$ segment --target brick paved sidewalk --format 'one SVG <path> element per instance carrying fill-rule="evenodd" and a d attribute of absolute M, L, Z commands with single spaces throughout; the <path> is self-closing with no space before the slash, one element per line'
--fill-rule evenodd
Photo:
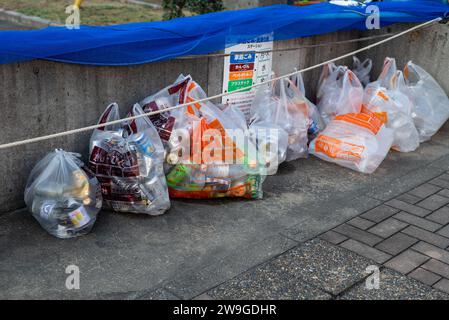
<path fill-rule="evenodd" d="M 449 293 L 449 220 L 449 174 L 446 173 L 401 195 L 342 224 L 320 236 L 320 238 L 365 257 L 373 260 L 377 263 L 406 275 L 434 288 Z"/>

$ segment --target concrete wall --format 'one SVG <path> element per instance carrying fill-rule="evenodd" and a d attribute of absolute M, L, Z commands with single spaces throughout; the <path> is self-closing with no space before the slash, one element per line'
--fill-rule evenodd
<path fill-rule="evenodd" d="M 415 31 L 405 36 L 400 37 L 393 40 L 359 55 L 362 57 L 368 57 L 372 59 L 374 67 L 372 74 L 377 75 L 380 73 L 385 56 L 395 57 L 398 67 L 402 69 L 409 60 L 411 60 L 421 66 L 434 77 L 445 90 L 449 94 L 449 76 L 448 74 L 449 66 L 449 31 L 448 25 L 436 24 L 429 27 Z M 367 36 L 384 32 L 397 32 L 402 31 L 412 26 L 403 24 L 387 28 L 385 31 L 368 32 L 363 35 Z"/>
<path fill-rule="evenodd" d="M 96 123 L 100 114 L 109 102 L 118 102 L 124 114 L 136 102 L 173 82 L 180 73 L 189 74 L 211 95 L 221 92 L 223 73 L 223 57 L 185 59 L 127 67 L 94 67 L 38 61 L 0 65 L 0 105 L 2 109 L 2 128 L 0 138 L 0 143 L 4 143 L 90 125 Z M 23 192 L 28 174 L 39 159 L 54 148 L 62 148 L 80 153 L 87 157 L 90 132 L 4 150 L 0 150 L 0 212 L 23 207 Z M 449 64 L 449 58 L 443 54 L 449 51 L 447 39 L 447 26 L 436 26 L 423 32 L 398 40 L 381 48 L 370 51 L 368 55 L 375 58 L 375 63 L 380 65 L 385 55 L 399 57 L 401 63 L 410 57 L 433 73 L 449 92 L 449 80 L 446 74 Z M 356 49 L 365 43 L 352 43 L 288 51 L 274 52 L 273 70 L 280 75 L 291 71 L 296 67 L 303 68 Z M 359 38 L 359 31 L 336 33 L 308 38 L 277 42 L 274 49 L 285 49 L 305 45 L 333 42 L 340 40 Z M 313 98 L 320 69 L 304 75 L 309 97 Z M 351 59 L 347 59 L 341 63 L 349 63 Z"/>

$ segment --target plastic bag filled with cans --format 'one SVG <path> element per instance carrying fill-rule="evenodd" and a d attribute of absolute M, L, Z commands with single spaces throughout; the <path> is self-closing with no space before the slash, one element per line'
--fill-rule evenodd
<path fill-rule="evenodd" d="M 255 98 L 251 106 L 251 111 L 250 128 L 271 127 L 278 129 L 279 162 L 295 160 L 299 158 L 304 158 L 308 156 L 308 136 L 309 130 L 318 131 L 318 124 L 315 123 L 314 119 L 316 109 L 314 105 L 306 99 L 304 95 L 297 86 L 298 82 L 301 86 L 301 81 L 297 80 L 295 84 L 291 79 L 282 79 L 275 82 L 274 87 L 262 86 L 257 90 Z M 284 151 L 285 145 L 287 149 Z"/>
<path fill-rule="evenodd" d="M 243 114 L 230 110 L 222 110 L 209 101 L 198 103 L 193 101 L 205 98 L 206 94 L 196 82 L 189 76 L 181 75 L 173 85 L 148 98 L 143 101 L 145 110 L 157 110 L 176 105 L 191 102 L 192 104 L 184 108 L 175 109 L 164 115 L 165 118 L 173 118 L 169 130 L 161 125 L 160 117 L 152 118 L 162 138 L 165 142 L 167 155 L 166 177 L 170 196 L 174 198 L 194 198 L 199 199 L 229 197 L 241 197 L 251 199 L 257 199 L 262 197 L 262 185 L 264 178 L 259 172 L 256 161 L 248 151 L 248 144 L 252 144 L 248 137 L 246 125 Z M 235 132 L 239 132 L 242 139 L 236 139 Z M 168 105 L 163 105 L 160 101 L 165 101 Z"/>
<path fill-rule="evenodd" d="M 160 215 L 170 208 L 170 204 L 166 182 L 163 170 L 164 149 L 158 133 L 146 115 L 124 124 L 106 125 L 95 130 L 90 141 L 90 148 L 89 167 L 99 180 L 103 196 L 104 207 L 114 211 L 140 213 L 152 215 Z M 114 103 L 107 107 L 99 120 L 99 124 L 120 119 L 118 104 Z M 136 103 L 129 115 L 136 116 L 143 114 L 142 108 Z"/>
<path fill-rule="evenodd" d="M 58 149 L 47 155 L 35 165 L 28 179 L 24 198 L 28 209 L 46 231 L 59 238 L 71 238 L 88 233 L 95 223 L 97 214 L 102 207 L 102 197 L 99 183 L 93 174 L 84 166 L 83 162 L 79 159 L 80 155 Z"/>

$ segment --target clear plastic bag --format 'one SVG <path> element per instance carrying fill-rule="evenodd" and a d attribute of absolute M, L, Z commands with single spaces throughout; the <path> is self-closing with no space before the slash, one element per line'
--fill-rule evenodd
<path fill-rule="evenodd" d="M 364 173 L 370 173 L 374 172 L 384 159 L 392 145 L 393 139 L 393 131 L 385 127 L 377 117 L 372 115 L 360 113 L 356 114 L 351 113 L 338 116 L 328 124 L 324 131 L 319 134 L 317 138 L 312 141 L 309 147 L 309 152 L 321 159 L 338 164 L 356 171 Z"/>
<path fill-rule="evenodd" d="M 402 152 L 407 152 L 414 151 L 419 145 L 419 135 L 415 127 L 412 115 L 412 105 L 406 93 L 407 90 L 402 72 L 397 70 L 395 60 L 387 57 L 384 64 L 384 68 L 378 80 L 368 85 L 365 90 L 363 112 L 368 113 L 372 113 L 378 117 L 386 126 L 394 131 L 393 149 Z"/>
<path fill-rule="evenodd" d="M 308 153 L 307 142 L 308 144 L 308 131 L 311 123 L 309 102 L 290 79 L 283 79 L 276 82 L 279 86 L 279 96 L 275 96 L 273 88 L 265 86 L 259 88 L 251 108 L 251 128 L 261 127 L 272 128 L 278 130 L 278 154 L 279 163 L 286 161 L 291 161 L 303 157 L 307 157 Z M 287 150 L 284 152 L 286 144 Z"/>
<path fill-rule="evenodd" d="M 317 106 L 325 124 L 327 124 L 338 115 L 341 115 L 349 113 L 360 113 L 363 99 L 363 87 L 359 80 L 352 71 L 350 71 L 347 67 L 339 66 L 329 75 L 322 87 L 323 93 L 321 98 Z"/>
<path fill-rule="evenodd" d="M 33 169 L 27 181 L 24 198 L 28 209 L 44 229 L 55 237 L 62 238 L 70 238 L 86 234 L 92 229 L 102 205 L 102 197 L 99 183 L 95 177 L 84 165 L 80 159 L 80 155 L 57 149 L 44 157 Z"/>
<path fill-rule="evenodd" d="M 296 85 L 296 87 L 299 91 L 299 95 L 304 102 L 306 106 L 302 109 L 306 110 L 306 113 L 309 119 L 308 131 L 309 141 L 315 138 L 317 134 L 325 128 L 325 124 L 320 114 L 316 105 L 306 98 L 306 93 L 303 78 L 300 72 L 291 78 L 292 82 Z"/>
<path fill-rule="evenodd" d="M 316 100 L 317 104 L 319 103 L 324 94 L 324 90 L 325 84 L 330 75 L 337 69 L 337 65 L 334 63 L 329 63 L 324 66 L 320 75 L 318 82 L 316 96 Z"/>
<path fill-rule="evenodd" d="M 164 149 L 157 131 L 147 117 L 141 117 L 125 125 L 110 125 L 94 130 L 90 143 L 90 152 L 89 167 L 96 176 L 101 184 L 102 188 L 104 206 L 115 211 L 141 213 L 152 215 L 160 215 L 170 208 L 170 204 L 166 182 L 163 172 Z M 99 124 L 120 119 L 118 105 L 114 103 L 107 107 L 100 119 Z M 129 115 L 138 115 L 144 113 L 137 103 Z"/>
<path fill-rule="evenodd" d="M 166 175 L 170 196 L 174 198 L 187 198 L 200 199 L 230 197 L 241 197 L 251 199 L 259 199 L 263 197 L 262 186 L 264 179 L 254 154 L 247 151 L 256 149 L 252 144 L 252 140 L 247 136 L 248 132 L 245 120 L 239 112 L 225 108 L 222 110 L 209 101 L 200 103 L 194 103 L 195 100 L 205 98 L 206 94 L 197 83 L 192 80 L 188 83 L 186 95 L 181 103 L 190 102 L 193 103 L 185 108 L 180 108 L 176 116 L 175 127 L 170 140 L 178 141 L 181 136 L 185 136 L 179 133 L 188 132 L 187 136 L 190 141 L 190 148 L 184 148 L 176 163 Z M 239 130 L 243 135 L 243 139 L 236 139 L 233 134 L 235 130 Z M 217 136 L 209 137 L 210 132 L 218 135 L 218 141 L 214 140 Z M 179 154 L 177 149 L 172 149 L 168 152 Z M 215 149 L 210 146 L 219 143 L 219 148 Z"/>
<path fill-rule="evenodd" d="M 366 59 L 362 62 L 355 56 L 353 56 L 353 68 L 352 70 L 353 72 L 364 86 L 366 86 L 369 82 L 370 84 L 370 73 L 372 69 L 372 60 L 370 59 Z"/>
<path fill-rule="evenodd" d="M 406 82 L 411 94 L 411 99 L 414 107 L 413 112 L 413 118 L 420 137 L 420 142 L 430 140 L 433 135 L 438 132 L 441 127 L 449 118 L 449 98 L 441 87 L 432 76 L 419 66 L 409 61 L 404 69 L 404 75 Z"/>

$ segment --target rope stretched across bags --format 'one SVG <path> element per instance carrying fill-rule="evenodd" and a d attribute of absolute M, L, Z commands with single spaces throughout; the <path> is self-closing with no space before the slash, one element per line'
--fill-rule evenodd
<path fill-rule="evenodd" d="M 147 116 L 150 116 L 189 106 L 196 103 L 200 103 L 220 98 L 261 86 L 270 83 L 302 73 L 318 68 L 328 64 L 354 55 L 385 43 L 413 31 L 440 21 L 443 19 L 439 17 L 407 29 L 392 36 L 369 45 L 340 56 L 303 69 L 295 71 L 291 73 L 276 77 L 260 83 L 255 84 L 249 87 L 242 88 L 231 92 L 227 92 L 219 94 L 202 99 L 192 101 L 163 109 L 121 119 L 100 124 L 93 125 L 61 132 L 17 141 L 0 145 L 0 150 L 28 144 L 52 139 L 92 130 L 110 125 L 118 124 L 136 119 Z"/>

